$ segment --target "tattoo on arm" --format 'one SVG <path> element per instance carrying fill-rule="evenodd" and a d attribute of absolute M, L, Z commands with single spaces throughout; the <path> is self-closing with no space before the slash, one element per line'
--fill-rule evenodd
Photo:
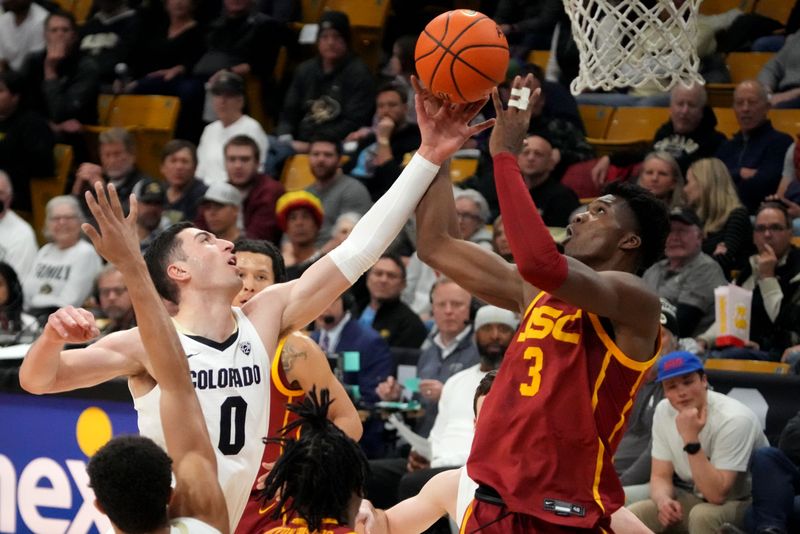
<path fill-rule="evenodd" d="M 289 373 L 292 369 L 296 360 L 300 358 L 307 359 L 308 357 L 307 353 L 302 350 L 298 350 L 291 346 L 287 342 L 284 346 L 280 356 L 284 372 Z"/>

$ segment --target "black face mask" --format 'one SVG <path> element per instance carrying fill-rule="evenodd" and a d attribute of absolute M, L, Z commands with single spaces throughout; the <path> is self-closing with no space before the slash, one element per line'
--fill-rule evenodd
<path fill-rule="evenodd" d="M 5 212 L 6 208 L 6 206 L 5 202 L 0 202 L 0 215 L 1 215 Z"/>

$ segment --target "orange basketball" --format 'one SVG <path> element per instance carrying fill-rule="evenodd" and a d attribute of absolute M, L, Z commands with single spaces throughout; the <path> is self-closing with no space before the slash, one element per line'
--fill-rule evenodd
<path fill-rule="evenodd" d="M 504 34 L 493 20 L 476 11 L 459 9 L 444 13 L 436 17 L 427 25 L 417 40 L 415 51 L 416 70 L 421 83 L 434 94 L 444 100 L 456 103 L 474 102 L 488 95 L 492 89 L 505 79 L 509 58 L 508 44 Z"/>

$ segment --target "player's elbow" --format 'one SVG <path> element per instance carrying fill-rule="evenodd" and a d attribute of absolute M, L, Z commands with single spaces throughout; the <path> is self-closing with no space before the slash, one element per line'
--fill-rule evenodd
<path fill-rule="evenodd" d="M 424 263 L 437 270 L 442 259 L 446 254 L 446 249 L 445 245 L 447 237 L 443 236 L 428 235 L 423 237 L 424 232 L 419 232 L 417 244 L 417 253 L 420 260 Z"/>
<path fill-rule="evenodd" d="M 19 382 L 22 389 L 29 393 L 37 395 L 45 394 L 50 392 L 50 387 L 38 380 L 34 373 L 23 366 L 19 371 Z"/>

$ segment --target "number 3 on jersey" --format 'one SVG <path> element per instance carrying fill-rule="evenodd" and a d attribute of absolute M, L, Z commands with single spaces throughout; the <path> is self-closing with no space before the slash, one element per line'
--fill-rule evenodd
<path fill-rule="evenodd" d="M 226 455 L 236 455 L 243 448 L 245 440 L 245 425 L 247 406 L 246 400 L 239 396 L 230 396 L 221 404 L 220 411 L 220 427 L 218 448 L 220 452 Z"/>
<path fill-rule="evenodd" d="M 540 347 L 530 346 L 525 349 L 524 356 L 524 360 L 533 360 L 528 369 L 528 374 L 531 382 L 519 384 L 519 388 L 521 395 L 528 397 L 533 397 L 538 393 L 541 383 L 541 371 L 543 364 L 543 352 Z"/>

